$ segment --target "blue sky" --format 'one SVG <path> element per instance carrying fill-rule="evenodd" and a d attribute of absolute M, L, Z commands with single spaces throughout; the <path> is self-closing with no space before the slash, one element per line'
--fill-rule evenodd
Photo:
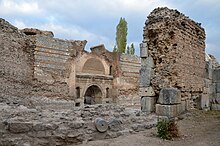
<path fill-rule="evenodd" d="M 202 27 L 204 27 L 206 32 L 206 52 L 212 54 L 220 61 L 220 0 L 0 0 L 0 17 L 5 19 L 20 29 L 28 27 L 32 27 L 40 29 L 53 31 L 57 38 L 76 40 L 87 40 L 88 42 L 86 48 L 87 51 L 92 46 L 100 44 L 104 44 L 108 50 L 112 50 L 115 43 L 116 24 L 118 24 L 120 17 L 124 17 L 128 23 L 128 44 L 135 43 L 136 53 L 139 54 L 139 44 L 142 40 L 144 22 L 151 11 L 157 7 L 163 7 L 165 6 L 169 8 L 176 9 L 197 22 L 202 23 Z"/>

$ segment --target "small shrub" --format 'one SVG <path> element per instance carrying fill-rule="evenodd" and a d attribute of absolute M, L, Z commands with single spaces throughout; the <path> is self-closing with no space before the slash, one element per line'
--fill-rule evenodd
<path fill-rule="evenodd" d="M 164 119 L 160 121 L 157 123 L 157 132 L 159 137 L 163 139 L 170 139 L 170 136 L 168 132 L 168 125 L 169 125 L 167 120 Z"/>
<path fill-rule="evenodd" d="M 157 125 L 157 132 L 159 137 L 163 139 L 170 140 L 173 138 L 179 137 L 179 134 L 177 125 L 173 119 L 172 121 L 163 119 L 164 120 L 159 121 Z"/>

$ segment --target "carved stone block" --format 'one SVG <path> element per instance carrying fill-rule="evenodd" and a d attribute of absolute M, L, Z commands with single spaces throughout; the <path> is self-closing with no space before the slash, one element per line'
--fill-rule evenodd
<path fill-rule="evenodd" d="M 153 97 L 142 97 L 141 100 L 141 110 L 144 112 L 150 112 L 148 113 L 153 112 L 155 111 L 155 105 L 156 99 Z"/>
<path fill-rule="evenodd" d="M 155 96 L 155 93 L 152 87 L 144 87 L 140 88 L 140 95 L 141 97 L 146 96 Z"/>
<path fill-rule="evenodd" d="M 181 103 L 181 93 L 178 89 L 172 88 L 164 88 L 160 91 L 159 100 L 158 98 L 158 103 L 163 104 L 176 104 Z"/>

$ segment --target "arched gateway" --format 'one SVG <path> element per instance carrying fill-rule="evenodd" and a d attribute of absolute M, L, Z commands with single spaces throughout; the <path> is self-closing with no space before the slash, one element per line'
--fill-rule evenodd
<path fill-rule="evenodd" d="M 101 104 L 102 102 L 102 92 L 100 88 L 96 85 L 91 85 L 93 86 L 89 86 L 86 90 L 84 97 L 84 104 L 91 104 L 89 105 L 94 104 Z"/>

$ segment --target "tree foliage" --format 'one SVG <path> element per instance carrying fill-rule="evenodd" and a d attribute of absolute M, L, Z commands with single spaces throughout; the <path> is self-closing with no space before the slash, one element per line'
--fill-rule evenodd
<path fill-rule="evenodd" d="M 126 53 L 129 54 L 130 54 L 130 48 L 131 47 L 127 46 Z"/>
<path fill-rule="evenodd" d="M 134 55 L 135 51 L 134 45 L 133 42 L 129 48 L 129 44 L 127 47 L 126 53 L 132 55 Z"/>
<path fill-rule="evenodd" d="M 126 18 L 120 18 L 119 24 L 117 25 L 116 30 L 116 45 L 113 50 L 113 51 L 123 53 L 125 53 L 127 42 L 127 32 L 128 28 L 127 27 L 127 23 L 125 19 Z"/>
<path fill-rule="evenodd" d="M 130 49 L 130 54 L 133 55 L 134 55 L 135 51 L 134 44 L 132 42 Z"/>

